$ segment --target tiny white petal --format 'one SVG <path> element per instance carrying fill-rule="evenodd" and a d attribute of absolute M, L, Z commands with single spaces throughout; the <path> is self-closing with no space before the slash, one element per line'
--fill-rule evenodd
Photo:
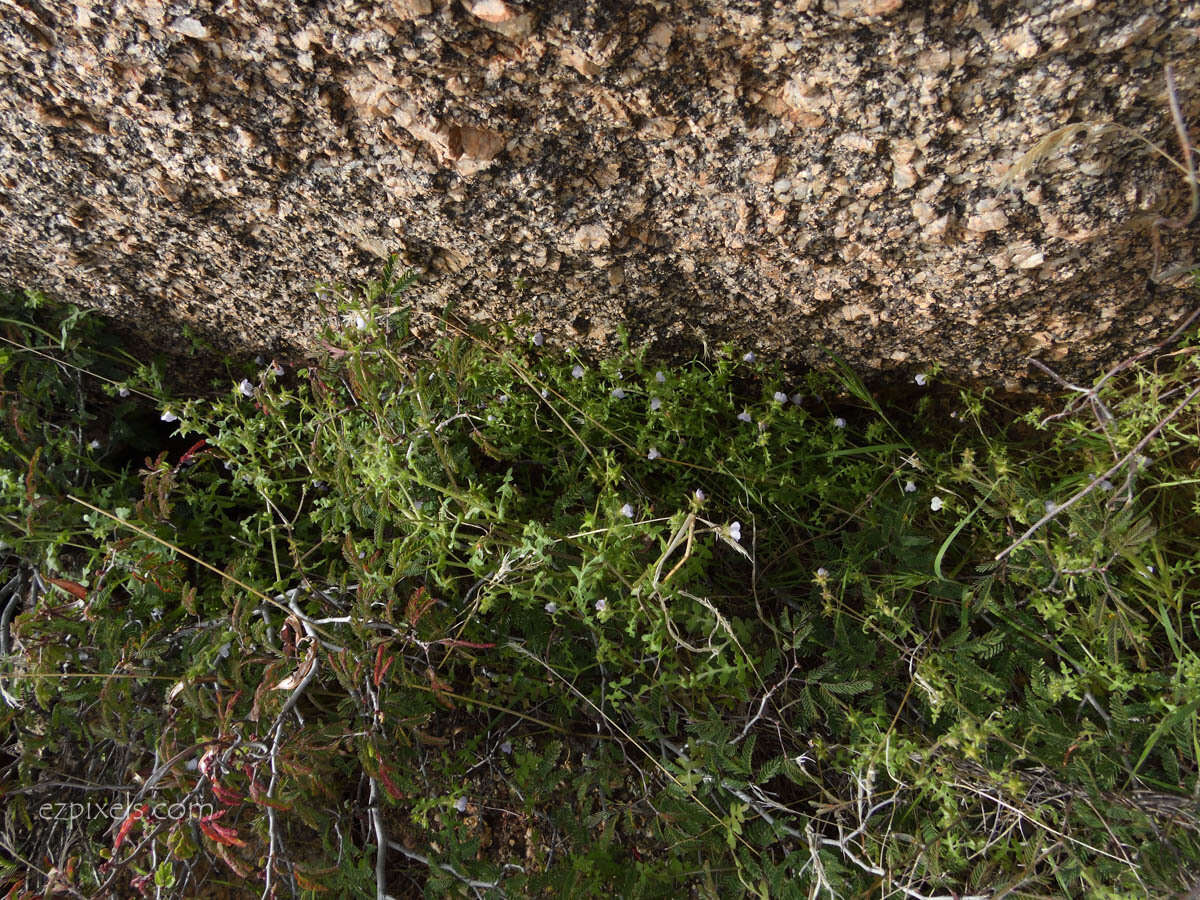
<path fill-rule="evenodd" d="M 646 457 L 650 460 L 654 460 L 659 459 L 661 455 L 656 448 L 651 447 Z"/>
<path fill-rule="evenodd" d="M 657 397 L 653 397 L 650 403 L 650 407 L 652 411 L 656 411 L 660 409 L 662 403 L 661 399 Z"/>
<path fill-rule="evenodd" d="M 826 577 L 830 574 L 827 569 L 823 567 L 819 567 L 816 572 L 817 576 L 822 578 Z"/>
<path fill-rule="evenodd" d="M 254 388 L 250 381 L 246 379 L 242 379 L 238 386 L 238 390 L 246 397 L 252 397 L 254 393 Z"/>
<path fill-rule="evenodd" d="M 910 480 L 906 482 L 904 488 L 905 492 L 911 493 L 916 491 L 917 489 L 916 483 Z"/>
<path fill-rule="evenodd" d="M 774 400 L 779 403 L 785 403 L 788 401 L 788 397 L 786 393 L 780 391 L 774 392 Z"/>
<path fill-rule="evenodd" d="M 752 418 L 750 414 L 747 410 L 743 410 L 742 412 L 737 415 L 737 419 L 741 421 L 749 423 L 752 422 Z"/>
<path fill-rule="evenodd" d="M 601 598 L 596 601 L 595 605 L 595 609 L 599 612 L 605 612 L 608 608 L 607 602 L 605 598 Z"/>
<path fill-rule="evenodd" d="M 655 381 L 660 384 L 665 383 L 666 380 L 664 372 L 660 370 L 655 373 Z"/>
<path fill-rule="evenodd" d="M 505 740 L 500 746 L 500 751 L 505 754 L 508 755 L 512 753 L 513 749 L 511 741 Z"/>
<path fill-rule="evenodd" d="M 622 506 L 620 511 L 622 515 L 628 518 L 633 518 L 634 514 L 634 510 L 631 504 L 627 503 Z"/>
<path fill-rule="evenodd" d="M 544 335 L 541 331 L 534 333 L 532 340 L 534 345 L 540 347 L 544 345 Z"/>
<path fill-rule="evenodd" d="M 697 501 L 702 502 L 706 500 L 706 494 L 700 489 L 695 489 L 694 496 Z"/>
<path fill-rule="evenodd" d="M 938 511 L 942 509 L 944 505 L 942 498 L 934 496 L 930 502 L 930 506 L 933 511 Z"/>
<path fill-rule="evenodd" d="M 540 393 L 543 400 L 548 398 L 548 389 L 542 389 Z"/>
<path fill-rule="evenodd" d="M 1106 491 L 1110 491 L 1113 487 L 1112 483 L 1109 480 L 1105 479 L 1101 481 L 1100 486 L 1101 490 Z"/>
<path fill-rule="evenodd" d="M 467 798 L 464 796 L 457 799 L 453 807 L 459 812 L 464 813 L 467 809 L 468 803 Z"/>
<path fill-rule="evenodd" d="M 365 318 L 359 314 L 355 314 L 355 325 L 358 330 L 366 330 L 367 326 L 367 322 Z"/>
<path fill-rule="evenodd" d="M 178 417 L 170 411 L 164 411 L 161 416 L 161 420 L 169 423 L 173 422 L 178 421 Z"/>
<path fill-rule="evenodd" d="M 280 364 L 276 363 L 272 365 L 271 370 L 276 376 L 281 376 L 285 373 L 283 368 Z"/>
<path fill-rule="evenodd" d="M 756 361 L 756 355 L 751 351 L 746 353 L 743 357 L 743 361 L 748 363 L 752 363 Z"/>
<path fill-rule="evenodd" d="M 548 614 L 552 615 L 556 613 L 558 608 L 556 604 L 552 600 L 544 605 L 544 609 Z"/>
<path fill-rule="evenodd" d="M 927 376 L 923 373 L 922 373 L 915 376 L 915 383 L 919 386 L 925 386 L 927 382 Z"/>
<path fill-rule="evenodd" d="M 740 542 L 742 537 L 741 532 L 741 525 L 739 521 L 734 521 L 729 527 L 730 536 L 736 541 Z"/>
<path fill-rule="evenodd" d="M 94 439 L 88 443 L 88 448 L 91 450 L 95 450 L 99 449 L 101 445 L 99 439 Z"/>
<path fill-rule="evenodd" d="M 572 376 L 577 379 L 583 378 L 584 373 L 584 369 L 582 365 L 576 364 L 572 370 Z"/>
<path fill-rule="evenodd" d="M 803 394 L 799 393 L 795 393 L 791 399 L 792 403 L 798 406 L 802 404 L 803 400 Z"/>
<path fill-rule="evenodd" d="M 1046 513 L 1052 513 L 1058 508 L 1056 503 L 1050 500 L 1046 500 L 1044 505 Z"/>
<path fill-rule="evenodd" d="M 839 417 L 834 420 L 834 424 L 837 428 L 841 429 L 846 427 L 846 419 Z"/>
<path fill-rule="evenodd" d="M 617 388 L 612 391 L 611 396 L 616 399 L 624 399 L 626 395 L 622 388 Z"/>
<path fill-rule="evenodd" d="M 125 387 L 121 387 L 118 391 L 119 396 L 123 398 L 128 397 L 130 393 L 129 389 Z"/>

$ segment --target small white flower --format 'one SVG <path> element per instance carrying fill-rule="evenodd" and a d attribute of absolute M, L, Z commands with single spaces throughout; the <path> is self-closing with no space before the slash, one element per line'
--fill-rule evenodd
<path fill-rule="evenodd" d="M 622 373 L 619 369 L 616 373 L 616 378 L 619 380 L 623 380 L 623 375 Z"/>
<path fill-rule="evenodd" d="M 93 451 L 99 449 L 101 445 L 99 439 L 94 439 L 88 443 L 88 448 Z"/>
<path fill-rule="evenodd" d="M 694 497 L 696 501 L 700 502 L 704 502 L 706 499 L 706 494 L 700 489 L 696 489 L 694 493 Z"/>
<path fill-rule="evenodd" d="M 1113 484 L 1107 479 L 1103 479 L 1100 484 L 1101 491 L 1109 491 L 1113 489 Z"/>
<path fill-rule="evenodd" d="M 846 427 L 846 419 L 839 417 L 834 420 L 834 425 L 836 428 L 843 429 Z"/>
<path fill-rule="evenodd" d="M 230 652 L 231 644 L 227 642 L 222 645 L 218 651 L 218 658 L 227 658 Z"/>
<path fill-rule="evenodd" d="M 778 391 L 774 393 L 774 400 L 778 403 L 782 404 L 787 403 L 788 399 L 788 395 L 782 391 Z"/>
<path fill-rule="evenodd" d="M 540 394 L 543 400 L 548 398 L 548 389 L 542 389 L 540 393 Z"/>
<path fill-rule="evenodd" d="M 612 391 L 611 396 L 616 399 L 624 399 L 626 395 L 622 388 L 617 388 Z"/>
<path fill-rule="evenodd" d="M 916 483 L 910 480 L 905 483 L 904 491 L 910 493 L 915 492 L 917 489 Z"/>
<path fill-rule="evenodd" d="M 501 744 L 499 749 L 503 753 L 507 755 L 511 754 L 513 749 L 511 741 L 506 740 Z"/>
<path fill-rule="evenodd" d="M 650 408 L 652 411 L 656 411 L 661 408 L 662 402 L 660 398 L 656 397 L 651 397 Z"/>
<path fill-rule="evenodd" d="M 500 394 L 498 398 L 498 402 L 502 404 L 506 404 L 509 398 L 507 394 Z"/>
<path fill-rule="evenodd" d="M 243 396 L 248 397 L 252 397 L 254 393 L 254 387 L 248 379 L 242 379 L 238 386 L 238 389 Z"/>
<path fill-rule="evenodd" d="M 1044 505 L 1046 513 L 1053 513 L 1058 508 L 1056 503 L 1050 500 L 1046 500 Z"/>
<path fill-rule="evenodd" d="M 125 387 L 121 387 L 118 391 L 119 396 L 123 398 L 128 397 L 130 393 L 129 389 Z"/>
<path fill-rule="evenodd" d="M 354 324 L 358 331 L 366 330 L 368 324 L 365 318 L 360 314 L 356 314 Z"/>
<path fill-rule="evenodd" d="M 944 505 L 942 498 L 934 496 L 930 503 L 931 510 L 938 511 L 942 509 Z"/>
<path fill-rule="evenodd" d="M 178 417 L 169 410 L 162 413 L 161 418 L 162 421 L 169 423 L 178 421 Z"/>
<path fill-rule="evenodd" d="M 627 518 L 633 519 L 634 514 L 634 510 L 631 504 L 627 503 L 620 508 L 620 513 Z"/>
<path fill-rule="evenodd" d="M 358 559 L 364 559 L 366 555 L 366 551 L 364 550 L 360 550 L 357 555 Z"/>
<path fill-rule="evenodd" d="M 283 366 L 277 363 L 273 363 L 271 367 L 271 371 L 277 376 L 282 376 L 284 372 Z"/>
<path fill-rule="evenodd" d="M 919 386 L 925 386 L 927 382 L 927 378 L 926 374 L 922 373 L 915 376 L 915 383 Z"/>
<path fill-rule="evenodd" d="M 583 377 L 584 373 L 584 369 L 581 364 L 576 364 L 573 368 L 571 373 L 574 378 L 579 379 Z"/>
<path fill-rule="evenodd" d="M 735 541 L 740 542 L 742 537 L 741 530 L 741 523 L 738 521 L 734 521 L 729 527 L 729 536 Z"/>
<path fill-rule="evenodd" d="M 457 799 L 453 807 L 460 813 L 465 813 L 467 809 L 468 803 L 466 796 L 462 796 Z"/>
<path fill-rule="evenodd" d="M 1153 565 L 1147 565 L 1145 569 L 1145 574 L 1149 575 L 1153 575 L 1155 571 Z"/>
<path fill-rule="evenodd" d="M 490 422 L 495 421 L 495 417 L 493 415 L 489 414 L 488 414 L 486 418 L 488 422 Z"/>
<path fill-rule="evenodd" d="M 646 457 L 650 460 L 654 460 L 659 459 L 661 455 L 657 449 L 658 448 L 651 447 Z"/>
<path fill-rule="evenodd" d="M 545 603 L 544 608 L 545 612 L 550 615 L 553 615 L 557 612 L 558 606 L 552 601 Z"/>
<path fill-rule="evenodd" d="M 798 406 L 802 404 L 803 400 L 803 394 L 799 393 L 795 393 L 791 398 L 792 403 Z"/>
<path fill-rule="evenodd" d="M 540 347 L 544 345 L 545 338 L 543 333 L 539 331 L 534 334 L 532 340 L 534 345 Z"/>
<path fill-rule="evenodd" d="M 821 578 L 828 577 L 829 573 L 827 569 L 823 567 L 819 567 L 816 572 L 816 575 Z"/>
<path fill-rule="evenodd" d="M 744 362 L 751 363 L 755 363 L 757 356 L 751 351 L 745 354 L 742 358 Z"/>
<path fill-rule="evenodd" d="M 748 423 L 752 422 L 752 418 L 748 410 L 744 410 L 737 415 L 737 419 L 744 422 Z"/>
<path fill-rule="evenodd" d="M 608 610 L 608 605 L 605 598 L 601 598 L 596 601 L 595 605 L 595 609 L 599 612 L 603 613 Z"/>
<path fill-rule="evenodd" d="M 255 356 L 255 364 L 261 367 L 265 364 L 265 359 L 260 355 Z"/>
<path fill-rule="evenodd" d="M 655 373 L 655 381 L 660 384 L 665 383 L 666 380 L 664 372 L 660 370 Z"/>

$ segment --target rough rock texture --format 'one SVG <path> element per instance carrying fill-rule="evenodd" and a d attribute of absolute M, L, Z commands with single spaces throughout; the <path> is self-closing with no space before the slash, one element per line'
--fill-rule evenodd
<path fill-rule="evenodd" d="M 5 0 L 0 13 L 0 279 L 37 286 L 115 314 L 167 345 L 185 321 L 232 346 L 299 345 L 323 322 L 310 285 L 375 277 L 389 251 L 427 272 L 413 297 L 430 312 L 454 300 L 461 315 L 506 320 L 521 312 L 553 342 L 603 346 L 621 322 L 666 348 L 731 338 L 800 363 L 815 359 L 823 342 L 863 368 L 912 368 L 937 358 L 962 375 L 1016 384 L 1031 353 L 1068 373 L 1087 372 L 1169 331 L 1193 297 L 1176 283 L 1147 284 L 1156 264 L 1149 218 L 1186 215 L 1190 196 L 1181 173 L 1129 134 L 1081 135 L 1004 190 L 1001 177 L 1040 137 L 1068 123 L 1112 121 L 1180 156 L 1164 87 L 1164 65 L 1173 62 L 1185 118 L 1200 122 L 1200 3 L 1168 0 L 1027 0 L 1023 2 L 878 0 L 574 0 L 516 3 L 511 0 L 229 0 L 220 4 L 139 0 Z M 1196 230 L 1159 228 L 1162 270 L 1191 257 Z"/>

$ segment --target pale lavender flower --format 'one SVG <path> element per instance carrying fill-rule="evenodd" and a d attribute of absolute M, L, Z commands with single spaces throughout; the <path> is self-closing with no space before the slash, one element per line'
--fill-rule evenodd
<path fill-rule="evenodd" d="M 804 398 L 802 393 L 795 393 L 791 398 L 792 403 L 798 406 L 802 404 Z"/>
<path fill-rule="evenodd" d="M 277 376 L 282 376 L 284 373 L 284 369 L 281 365 L 277 363 L 273 363 L 271 367 L 271 371 Z"/>
<path fill-rule="evenodd" d="M 88 443 L 88 448 L 93 451 L 99 449 L 101 445 L 99 439 L 94 439 Z"/>
<path fill-rule="evenodd" d="M 1109 491 L 1113 489 L 1113 484 L 1107 479 L 1103 479 L 1100 484 L 1101 491 Z"/>
<path fill-rule="evenodd" d="M 460 813 L 465 813 L 468 805 L 467 797 L 463 796 L 457 799 L 453 807 Z"/>
<path fill-rule="evenodd" d="M 650 403 L 650 409 L 653 411 L 657 411 L 661 408 L 662 402 L 660 398 L 656 397 L 652 397 Z"/>
<path fill-rule="evenodd" d="M 161 420 L 165 422 L 170 423 L 178 421 L 178 417 L 172 412 L 168 410 L 162 413 Z"/>
<path fill-rule="evenodd" d="M 828 577 L 829 573 L 827 569 L 823 567 L 819 567 L 815 574 L 820 578 L 824 578 Z"/>
<path fill-rule="evenodd" d="M 660 370 L 655 373 L 655 381 L 661 384 L 666 382 L 665 374 Z"/>
<path fill-rule="evenodd" d="M 534 345 L 540 347 L 544 345 L 544 335 L 541 331 L 534 333 L 532 340 Z"/>
<path fill-rule="evenodd" d="M 254 387 L 248 379 L 242 379 L 238 386 L 238 389 L 242 395 L 248 398 L 254 396 Z"/>
<path fill-rule="evenodd" d="M 634 514 L 634 510 L 631 504 L 627 503 L 620 508 L 620 513 L 627 518 L 633 519 Z"/>
<path fill-rule="evenodd" d="M 657 449 L 658 448 L 651 447 L 646 457 L 650 460 L 654 460 L 659 459 L 661 455 Z"/>
<path fill-rule="evenodd" d="M 741 523 L 738 521 L 734 521 L 729 527 L 729 533 L 731 538 L 735 541 L 740 542 L 742 537 L 741 530 Z"/>
<path fill-rule="evenodd" d="M 934 496 L 930 503 L 931 510 L 935 511 L 940 511 L 944 506 L 944 501 L 939 497 Z"/>
<path fill-rule="evenodd" d="M 557 612 L 558 606 L 552 601 L 545 603 L 544 608 L 545 612 L 551 615 L 553 615 Z"/>
<path fill-rule="evenodd" d="M 739 421 L 748 423 L 753 422 L 752 417 L 748 411 L 749 410 L 744 410 L 736 416 Z"/>
<path fill-rule="evenodd" d="M 754 363 L 757 358 L 753 351 L 749 351 L 742 358 L 744 362 L 750 363 Z"/>
<path fill-rule="evenodd" d="M 118 391 L 119 396 L 123 398 L 128 397 L 130 393 L 129 389 L 125 387 L 121 387 Z"/>
<path fill-rule="evenodd" d="M 611 396 L 616 399 L 624 399 L 626 395 L 622 388 L 617 388 L 612 391 Z"/>
<path fill-rule="evenodd" d="M 834 420 L 834 426 L 840 429 L 844 429 L 846 426 L 846 419 L 839 417 Z"/>
<path fill-rule="evenodd" d="M 599 612 L 603 613 L 608 610 L 608 605 L 605 598 L 601 598 L 596 601 L 595 605 L 595 609 Z"/>
<path fill-rule="evenodd" d="M 919 386 L 925 386 L 927 383 L 927 374 L 922 373 L 915 376 L 915 383 Z"/>
<path fill-rule="evenodd" d="M 574 378 L 579 379 L 583 377 L 584 373 L 584 369 L 581 364 L 576 364 L 573 368 L 571 373 Z"/>
<path fill-rule="evenodd" d="M 782 391 L 778 391 L 774 393 L 774 398 L 775 402 L 783 404 L 787 403 L 788 399 L 788 395 Z"/>
<path fill-rule="evenodd" d="M 700 489 L 696 489 L 694 493 L 694 497 L 696 501 L 700 502 L 704 502 L 707 498 L 705 493 Z"/>
<path fill-rule="evenodd" d="M 1056 503 L 1050 500 L 1046 500 L 1044 505 L 1046 513 L 1053 513 L 1058 508 Z"/>
<path fill-rule="evenodd" d="M 361 331 L 366 329 L 368 325 L 367 320 L 360 314 L 355 314 L 355 318 L 354 322 L 356 329 Z"/>
<path fill-rule="evenodd" d="M 501 744 L 499 749 L 503 753 L 507 755 L 511 755 L 513 748 L 511 741 L 506 740 Z"/>
<path fill-rule="evenodd" d="M 916 483 L 910 480 L 906 482 L 904 488 L 905 492 L 911 493 L 916 491 L 917 489 Z"/>

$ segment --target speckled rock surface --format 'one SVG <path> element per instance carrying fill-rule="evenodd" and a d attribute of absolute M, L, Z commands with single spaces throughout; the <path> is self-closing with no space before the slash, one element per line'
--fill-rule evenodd
<path fill-rule="evenodd" d="M 1169 0 L 1028 0 L 1021 2 L 659 0 L 454 0 L 160 2 L 156 0 L 6 0 L 0 11 L 0 277 L 117 314 L 166 347 L 186 322 L 228 347 L 303 346 L 324 321 L 310 287 L 316 279 L 351 283 L 377 275 L 389 251 L 426 272 L 411 296 L 423 311 L 440 311 L 452 298 L 460 315 L 493 320 L 523 315 L 552 342 L 604 347 L 620 324 L 668 349 L 731 338 L 799 364 L 817 359 L 824 343 L 863 369 L 913 370 L 936 358 L 957 373 L 1016 386 L 1031 353 L 1067 373 L 1088 372 L 1168 332 L 1195 297 L 1174 283 L 1147 285 L 1156 264 L 1148 217 L 1186 215 L 1190 197 L 1178 169 L 1122 133 L 1076 140 L 1003 190 L 1002 176 L 1040 137 L 1070 122 L 1114 121 L 1179 156 L 1164 86 L 1164 65 L 1173 63 L 1185 118 L 1200 122 L 1200 3 Z M 1160 270 L 1193 258 L 1194 227 L 1160 231 Z"/>

